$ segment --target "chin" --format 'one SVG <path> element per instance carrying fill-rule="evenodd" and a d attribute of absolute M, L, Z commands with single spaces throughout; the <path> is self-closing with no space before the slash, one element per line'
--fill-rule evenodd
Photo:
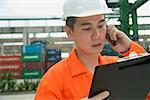
<path fill-rule="evenodd" d="M 96 54 L 100 53 L 102 50 L 103 49 L 93 49 L 91 52 L 91 53 Z"/>

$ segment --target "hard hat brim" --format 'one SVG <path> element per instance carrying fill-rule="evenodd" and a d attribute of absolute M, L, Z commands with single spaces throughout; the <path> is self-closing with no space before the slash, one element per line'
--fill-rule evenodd
<path fill-rule="evenodd" d="M 64 22 L 67 18 L 68 17 L 85 17 L 97 15 L 106 14 L 113 14 L 114 12 L 110 9 L 106 9 L 108 10 L 98 11 L 90 11 L 82 13 L 75 14 L 69 15 L 71 14 L 67 15 L 67 14 L 62 16 L 62 20 L 64 20 Z"/>

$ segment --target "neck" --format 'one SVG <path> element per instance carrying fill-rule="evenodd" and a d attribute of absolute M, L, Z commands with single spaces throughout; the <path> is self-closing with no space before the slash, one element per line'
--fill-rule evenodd
<path fill-rule="evenodd" d="M 77 55 L 83 64 L 93 73 L 94 73 L 95 66 L 99 65 L 98 58 L 98 54 L 94 54 L 93 56 L 93 54 L 89 54 L 83 53 L 77 50 L 77 52 L 76 50 Z"/>

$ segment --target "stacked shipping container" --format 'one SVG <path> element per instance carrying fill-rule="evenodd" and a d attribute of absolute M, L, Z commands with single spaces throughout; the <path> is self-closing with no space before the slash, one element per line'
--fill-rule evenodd
<path fill-rule="evenodd" d="M 0 56 L 0 78 L 4 77 L 5 73 L 7 74 L 9 73 L 11 74 L 13 78 L 41 78 L 42 76 L 50 67 L 56 63 L 61 60 L 61 50 L 59 49 L 47 49 L 47 43 L 44 43 L 40 41 L 35 41 L 30 43 L 32 44 L 30 45 L 26 45 L 22 46 L 21 51 L 21 56 Z"/>
<path fill-rule="evenodd" d="M 43 48 L 41 44 L 38 44 L 34 45 L 29 45 L 23 46 L 21 52 L 22 50 L 22 61 L 23 65 L 22 78 L 41 78 L 44 72 L 45 64 L 44 57 L 45 59 L 45 50 Z"/>
<path fill-rule="evenodd" d="M 102 55 L 115 56 L 120 56 L 120 54 L 115 51 L 111 48 L 109 44 L 105 44 L 104 47 L 103 51 L 101 53 Z"/>
<path fill-rule="evenodd" d="M 46 52 L 46 70 L 47 70 L 53 65 L 59 61 L 61 60 L 61 50 L 59 49 L 47 49 Z"/>
<path fill-rule="evenodd" d="M 9 74 L 10 74 L 12 78 L 21 78 L 22 66 L 21 60 L 21 56 L 0 56 L 0 78 L 5 78 L 6 76 L 4 75 Z"/>

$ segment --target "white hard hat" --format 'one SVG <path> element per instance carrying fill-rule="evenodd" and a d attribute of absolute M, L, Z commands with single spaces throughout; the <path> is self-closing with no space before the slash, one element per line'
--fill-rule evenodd
<path fill-rule="evenodd" d="M 67 0 L 64 2 L 63 9 L 63 20 L 66 20 L 67 17 L 83 17 L 95 15 L 100 14 L 104 14 L 113 13 L 111 9 L 109 9 L 105 1 L 106 0 Z"/>

